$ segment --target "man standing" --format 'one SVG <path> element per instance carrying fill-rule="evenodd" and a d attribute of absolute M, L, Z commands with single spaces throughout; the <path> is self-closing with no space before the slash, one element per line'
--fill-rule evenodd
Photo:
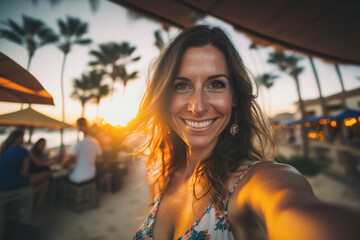
<path fill-rule="evenodd" d="M 102 155 L 102 151 L 99 144 L 97 140 L 88 135 L 88 121 L 84 118 L 79 118 L 77 121 L 77 126 L 79 130 L 83 132 L 84 136 L 83 140 L 76 143 L 71 149 L 68 154 L 63 160 L 61 164 L 62 166 L 66 165 L 70 161 L 75 160 L 75 166 L 73 170 L 69 176 L 69 180 L 74 183 L 78 184 L 94 179 L 96 175 L 96 162 L 100 162 Z"/>

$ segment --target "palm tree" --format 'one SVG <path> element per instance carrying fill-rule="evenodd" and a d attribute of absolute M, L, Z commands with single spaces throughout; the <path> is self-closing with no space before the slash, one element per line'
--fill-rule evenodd
<path fill-rule="evenodd" d="M 337 64 L 335 64 L 335 68 L 338 76 L 342 91 L 341 96 L 343 108 L 346 108 L 347 107 L 346 100 L 346 92 L 343 81 L 342 75 L 340 71 L 339 65 Z"/>
<path fill-rule="evenodd" d="M 274 81 L 280 76 L 276 75 L 275 75 L 271 73 L 265 73 L 261 75 L 258 75 L 255 79 L 258 83 L 258 84 L 263 86 L 266 87 L 268 94 L 268 100 L 269 104 L 268 105 L 269 107 L 268 112 L 269 110 L 269 115 L 271 115 L 271 101 L 270 88 L 274 85 Z"/>
<path fill-rule="evenodd" d="M 321 104 L 323 115 L 327 115 L 327 111 L 324 99 L 322 94 L 321 87 L 317 72 L 314 62 L 311 56 L 309 56 L 309 60 L 311 64 L 314 75 L 317 85 L 319 93 L 320 102 Z"/>
<path fill-rule="evenodd" d="M 299 108 L 301 113 L 301 132 L 303 147 L 303 155 L 306 159 L 309 155 L 309 147 L 306 128 L 304 126 L 306 118 L 304 104 L 301 95 L 299 82 L 298 75 L 303 71 L 303 67 L 298 66 L 298 63 L 302 58 L 296 55 L 286 54 L 282 51 L 270 52 L 268 62 L 277 66 L 279 70 L 288 74 L 295 80 L 297 91 L 299 104 Z"/>
<path fill-rule="evenodd" d="M 22 17 L 22 26 L 10 19 L 2 23 L 7 26 L 7 29 L 0 29 L 0 37 L 4 38 L 26 48 L 28 53 L 27 71 L 30 69 L 31 62 L 35 53 L 37 49 L 43 46 L 57 41 L 58 37 L 43 21 L 24 15 Z M 30 133 L 29 143 L 31 140 L 32 130 Z M 21 109 L 23 109 L 23 103 L 21 103 Z M 31 106 L 29 103 L 29 107 Z"/>
<path fill-rule="evenodd" d="M 119 75 L 120 79 L 122 82 L 124 87 L 123 92 L 125 92 L 125 89 L 128 81 L 133 80 L 137 78 L 138 78 L 138 71 L 135 71 L 129 74 L 126 69 L 125 65 L 119 65 Z"/>
<path fill-rule="evenodd" d="M 140 56 L 136 57 L 132 57 L 133 52 L 136 50 L 136 47 L 132 46 L 127 42 L 123 42 L 119 43 L 115 42 L 110 42 L 106 43 L 99 44 L 100 50 L 93 50 L 88 53 L 96 58 L 96 60 L 89 62 L 89 65 L 94 67 L 99 66 L 106 74 L 110 76 L 112 80 L 111 95 L 113 97 L 115 82 L 117 79 L 121 78 L 121 73 L 127 64 L 138 61 L 140 58 Z M 122 82 L 124 83 L 124 87 L 125 89 L 127 80 Z"/>
<path fill-rule="evenodd" d="M 161 35 L 161 30 L 159 29 L 155 31 L 154 34 L 155 38 L 155 42 L 154 43 L 156 47 L 161 51 L 159 52 L 162 52 L 165 46 L 165 43 Z"/>
<path fill-rule="evenodd" d="M 2 23 L 8 27 L 0 30 L 0 36 L 19 45 L 23 46 L 27 49 L 28 55 L 27 70 L 29 70 L 32 59 L 37 49 L 47 44 L 53 43 L 57 41 L 58 37 L 43 21 L 24 15 L 22 17 L 22 25 L 19 24 L 10 19 Z"/>
<path fill-rule="evenodd" d="M 110 92 L 109 88 L 110 89 L 108 84 L 104 84 L 103 81 L 104 72 L 100 72 L 92 71 L 91 73 L 90 71 L 89 79 L 91 83 L 92 87 L 92 92 L 93 98 L 95 101 L 97 107 L 96 114 L 96 119 L 98 116 L 98 111 L 100 102 L 102 98 L 107 96 Z"/>
<path fill-rule="evenodd" d="M 60 30 L 60 35 L 59 48 L 64 54 L 61 73 L 61 84 L 62 106 L 62 121 L 66 122 L 65 121 L 65 109 L 64 86 L 64 71 L 66 59 L 70 51 L 72 46 L 76 44 L 81 45 L 86 45 L 90 44 L 92 40 L 87 38 L 83 38 L 83 35 L 88 32 L 88 24 L 80 19 L 79 18 L 67 16 L 65 21 L 58 19 L 57 23 Z"/>
<path fill-rule="evenodd" d="M 313 60 L 311 56 L 309 56 L 309 60 L 311 64 L 314 75 L 318 89 L 319 93 L 319 97 L 322 110 L 322 114 L 327 116 L 328 114 L 326 105 L 325 101 L 323 97 L 320 83 L 316 68 Z M 325 125 L 324 128 L 326 139 L 327 140 L 331 139 L 330 138 L 329 133 L 330 135 L 329 125 Z"/>
<path fill-rule="evenodd" d="M 88 32 L 88 24 L 80 19 L 79 18 L 67 16 L 66 20 L 58 19 L 57 23 L 60 31 L 60 40 L 58 44 L 59 49 L 63 52 L 64 55 L 62 64 L 61 75 L 61 85 L 62 107 L 62 121 L 65 122 L 65 108 L 64 85 L 64 71 L 66 59 L 73 45 L 86 45 L 90 44 L 92 40 L 87 38 L 83 38 L 83 35 Z M 62 155 L 64 150 L 63 141 L 63 128 L 61 131 L 61 142 L 60 155 Z"/>
<path fill-rule="evenodd" d="M 92 76 L 93 77 L 92 73 L 88 73 L 90 74 L 83 74 L 82 73 L 81 78 L 75 79 L 73 81 L 73 87 L 74 89 L 71 95 L 74 99 L 76 99 L 80 100 L 82 108 L 82 112 L 81 116 L 84 117 L 85 108 L 85 104 L 91 99 L 94 97 L 92 90 L 93 90 L 93 86 L 91 80 Z"/>

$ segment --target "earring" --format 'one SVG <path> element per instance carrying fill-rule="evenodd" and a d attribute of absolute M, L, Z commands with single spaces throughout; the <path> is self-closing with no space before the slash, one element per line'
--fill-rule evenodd
<path fill-rule="evenodd" d="M 232 135 L 236 135 L 238 133 L 239 129 L 239 125 L 237 123 L 237 115 L 235 112 L 235 120 L 233 124 L 232 124 L 230 128 L 230 132 Z"/>

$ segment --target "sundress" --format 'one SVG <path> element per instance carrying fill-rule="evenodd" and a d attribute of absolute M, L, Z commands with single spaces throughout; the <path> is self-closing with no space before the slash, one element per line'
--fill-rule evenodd
<path fill-rule="evenodd" d="M 224 211 L 221 211 L 212 201 L 201 217 L 193 224 L 191 228 L 184 233 L 178 240 L 205 240 L 209 239 L 228 240 L 233 240 L 234 238 L 231 231 L 231 227 L 228 218 L 228 206 L 230 198 L 233 192 L 243 177 L 254 164 L 259 162 L 254 162 L 249 165 L 247 169 L 239 178 L 235 184 L 227 197 L 223 202 L 224 206 Z M 148 217 L 141 227 L 137 231 L 133 239 L 136 240 L 153 240 L 153 228 L 158 208 L 160 203 L 161 197 L 157 196 L 152 209 Z"/>

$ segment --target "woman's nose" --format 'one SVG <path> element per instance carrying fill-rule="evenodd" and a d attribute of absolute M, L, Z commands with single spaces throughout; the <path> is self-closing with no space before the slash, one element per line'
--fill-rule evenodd
<path fill-rule="evenodd" d="M 206 94 L 201 90 L 196 90 L 191 96 L 189 100 L 188 107 L 187 107 L 188 109 L 187 110 L 191 112 L 196 116 L 202 115 L 204 113 L 208 110 L 208 102 L 207 104 Z"/>

